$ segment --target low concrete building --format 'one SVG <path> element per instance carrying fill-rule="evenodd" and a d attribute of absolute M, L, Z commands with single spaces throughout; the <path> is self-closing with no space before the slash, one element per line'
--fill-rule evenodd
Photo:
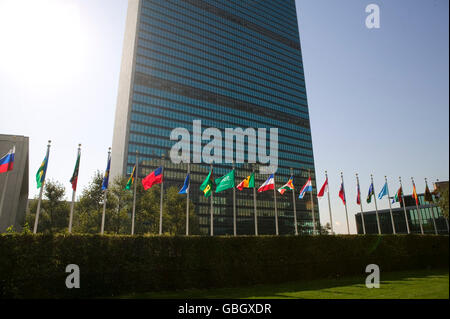
<path fill-rule="evenodd" d="M 0 232 L 4 232 L 8 227 L 13 226 L 15 230 L 20 230 L 25 218 L 26 209 L 28 197 L 29 179 L 29 138 L 24 136 L 6 135 L 0 134 L 0 156 L 5 155 L 15 145 L 15 157 L 13 170 L 9 172 L 0 174 L 0 197 L 5 190 L 5 197 L 3 207 L 0 207 Z"/>

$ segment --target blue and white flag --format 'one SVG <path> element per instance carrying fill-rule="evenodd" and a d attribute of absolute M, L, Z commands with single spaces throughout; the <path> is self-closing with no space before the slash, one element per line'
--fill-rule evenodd
<path fill-rule="evenodd" d="M 182 188 L 179 192 L 179 194 L 185 194 L 189 193 L 190 180 L 190 176 L 191 175 L 187 174 L 184 184 Z"/>
<path fill-rule="evenodd" d="M 386 182 L 379 194 L 378 197 L 380 200 L 386 195 L 388 194 L 388 186 Z"/>
<path fill-rule="evenodd" d="M 108 154 L 108 158 L 106 172 L 105 170 L 104 178 L 102 184 L 102 189 L 103 191 L 107 189 L 108 187 L 109 182 L 109 178 L 111 162 L 111 156 L 112 155 Z"/>
<path fill-rule="evenodd" d="M 299 195 L 299 199 L 303 199 L 304 196 L 307 192 L 312 191 L 312 183 L 311 178 L 309 178 L 305 185 L 302 188 Z"/>

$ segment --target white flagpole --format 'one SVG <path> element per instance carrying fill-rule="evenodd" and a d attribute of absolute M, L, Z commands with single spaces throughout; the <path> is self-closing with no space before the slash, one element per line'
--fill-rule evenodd
<path fill-rule="evenodd" d="M 162 235 L 162 228 L 163 210 L 163 198 L 164 180 L 164 159 L 165 155 L 163 154 L 161 159 L 162 165 L 161 164 L 162 169 L 161 174 L 163 174 L 162 179 L 161 187 L 160 204 L 160 214 L 159 235 Z"/>
<path fill-rule="evenodd" d="M 277 193 L 276 186 L 275 177 L 275 173 L 273 174 L 274 184 L 274 205 L 275 211 L 274 209 L 275 215 L 275 222 L 276 234 L 278 237 L 279 233 L 278 217 L 277 208 L 277 196 L 276 191 Z"/>
<path fill-rule="evenodd" d="M 296 206 L 295 189 L 295 187 L 292 191 L 293 203 L 294 222 L 295 230 L 295 235 L 298 235 L 297 215 Z M 293 178 L 293 168 L 290 169 L 291 175 Z"/>
<path fill-rule="evenodd" d="M 344 203 L 346 215 L 346 221 L 347 225 L 348 233 L 350 236 L 349 223 L 348 216 L 347 203 L 347 199 L 345 189 L 343 175 L 342 171 L 341 173 L 342 189 L 343 189 L 344 197 L 345 200 Z"/>
<path fill-rule="evenodd" d="M 421 232 L 422 236 L 424 234 L 422 218 L 418 205 L 418 199 L 417 201 L 415 200 L 417 212 L 419 220 Z M 412 176 L 411 178 L 413 185 L 414 189 L 415 188 L 415 184 L 414 179 Z M 417 193 L 417 188 L 416 190 L 416 195 Z"/>
<path fill-rule="evenodd" d="M 102 215 L 101 230 L 101 235 L 105 234 L 104 233 L 105 221 L 106 207 L 107 197 L 108 187 L 106 187 L 106 189 L 104 191 L 104 198 Z M 111 150 L 111 146 L 108 150 L 108 162 L 107 167 L 110 162 Z M 109 171 L 108 173 L 108 185 L 109 183 Z M 108 167 L 107 168 L 108 170 Z"/>
<path fill-rule="evenodd" d="M 402 184 L 401 177 L 399 177 L 400 186 L 401 190 L 401 198 L 404 211 L 405 220 L 407 228 L 407 233 L 410 234 L 410 228 L 407 213 L 406 208 L 406 204 L 404 199 L 403 190 Z"/>
<path fill-rule="evenodd" d="M 252 171 L 254 179 L 253 195 L 254 207 L 254 214 L 255 232 L 255 236 L 258 236 L 258 229 L 257 212 L 257 202 L 256 185 L 255 170 L 253 165 Z"/>
<path fill-rule="evenodd" d="M 314 210 L 314 206 L 312 190 L 312 179 L 311 182 L 311 189 L 310 193 L 311 197 L 311 208 L 313 224 L 313 234 L 314 236 L 317 232 L 316 227 L 315 213 Z M 311 178 L 310 168 L 309 170 L 308 168 L 308 177 Z"/>
<path fill-rule="evenodd" d="M 327 184 L 327 194 L 329 210 L 330 219 L 331 233 L 334 234 L 333 224 L 332 217 L 331 205 L 330 198 L 329 187 L 329 183 L 328 178 L 327 171 L 325 171 L 326 180 Z"/>
<path fill-rule="evenodd" d="M 213 217 L 214 219 L 213 208 L 213 189 L 211 189 L 210 202 L 210 236 L 214 236 Z M 210 171 L 211 173 L 213 169 L 213 165 L 211 164 L 210 164 Z M 210 177 L 211 179 L 212 177 L 212 172 Z"/>
<path fill-rule="evenodd" d="M 135 229 L 135 219 L 136 199 L 136 195 L 139 172 L 139 158 L 138 154 L 139 154 L 138 150 L 136 150 L 136 163 L 135 176 L 133 188 L 133 199 L 132 216 L 131 235 L 134 235 Z"/>
<path fill-rule="evenodd" d="M 381 236 L 381 229 L 379 217 L 377 205 L 376 198 L 377 197 L 374 185 L 373 179 L 373 175 L 371 173 L 371 184 L 373 187 L 373 196 L 375 205 L 376 213 L 377 224 L 378 232 Z"/>
<path fill-rule="evenodd" d="M 387 184 L 387 176 L 385 176 L 385 181 L 387 189 L 387 197 L 389 204 L 390 214 L 392 226 L 393 232 L 393 234 L 396 234 L 396 230 L 394 220 L 392 208 L 391 201 L 390 202 L 389 188 Z"/>
<path fill-rule="evenodd" d="M 44 180 L 42 182 L 40 190 L 38 204 L 35 219 L 35 221 L 33 233 L 36 234 L 37 232 L 39 218 L 41 205 L 43 192 L 45 185 L 45 177 L 47 176 L 44 176 Z M 47 164 L 48 166 L 50 147 L 51 142 L 49 139 L 48 143 L 46 156 Z"/>
<path fill-rule="evenodd" d="M 233 187 L 233 224 L 234 236 L 238 235 L 237 234 L 236 214 L 236 187 Z M 233 172 L 235 169 L 235 163 L 233 159 L 232 166 Z M 235 176 L 234 177 L 235 179 Z"/>
<path fill-rule="evenodd" d="M 189 175 L 188 186 L 188 187 L 186 195 L 186 236 L 189 236 L 189 199 L 190 183 L 191 179 L 190 176 L 190 164 L 188 161 L 187 168 L 187 175 Z"/>
<path fill-rule="evenodd" d="M 69 225 L 68 230 L 69 234 L 70 234 L 72 230 L 73 216 L 74 207 L 76 194 L 76 190 L 73 190 L 72 199 L 70 210 Z M 78 160 L 78 159 L 81 155 L 81 144 L 79 144 L 78 149 L 77 158 L 77 162 Z M 78 179 L 78 175 L 77 178 Z M 78 180 L 77 181 L 78 184 Z"/>
<path fill-rule="evenodd" d="M 364 236 L 366 233 L 365 222 L 364 218 L 364 214 L 362 204 L 361 191 L 360 186 L 358 173 L 356 173 L 357 185 L 359 191 L 360 203 L 361 216 L 362 222 L 363 232 Z"/>
<path fill-rule="evenodd" d="M 438 235 L 437 227 L 435 219 L 435 215 L 433 210 L 432 208 L 430 209 L 433 222 L 434 226 L 435 234 Z M 427 188 L 428 188 L 427 179 L 426 177 L 425 179 L 425 183 Z"/>
<path fill-rule="evenodd" d="M 4 201 L 7 188 L 9 173 L 9 171 L 7 171 L 6 174 L 5 182 L 0 202 L 0 217 L 2 216 L 3 210 Z M 13 152 L 15 155 L 15 144 L 13 147 Z"/>

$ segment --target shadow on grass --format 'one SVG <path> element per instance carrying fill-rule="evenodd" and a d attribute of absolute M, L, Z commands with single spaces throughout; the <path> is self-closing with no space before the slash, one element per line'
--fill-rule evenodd
<path fill-rule="evenodd" d="M 245 299 L 255 297 L 264 297 L 285 299 L 288 298 L 303 298 L 300 296 L 295 296 L 295 293 L 321 290 L 324 293 L 329 293 L 335 295 L 338 299 L 340 294 L 346 298 L 352 298 L 359 299 L 359 293 L 347 289 L 344 291 L 338 291 L 332 288 L 346 287 L 365 288 L 366 273 L 358 276 L 338 278 L 322 279 L 310 281 L 300 281 L 268 285 L 258 285 L 243 287 L 220 288 L 207 290 L 192 289 L 166 292 L 150 292 L 142 294 L 137 294 L 121 296 L 120 298 L 153 299 Z M 397 287 L 406 286 L 406 287 L 417 279 L 430 278 L 434 276 L 448 276 L 448 269 L 435 269 L 431 270 L 423 270 L 381 273 L 381 284 L 386 284 L 394 282 Z"/>

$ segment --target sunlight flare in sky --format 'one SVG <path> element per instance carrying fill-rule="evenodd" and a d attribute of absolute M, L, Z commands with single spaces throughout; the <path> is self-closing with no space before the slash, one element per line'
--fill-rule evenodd
<path fill-rule="evenodd" d="M 32 88 L 49 87 L 64 83 L 79 73 L 83 62 L 85 35 L 82 28 L 79 7 L 69 1 L 63 0 L 0 0 L 0 42 L 1 46 L 0 55 L 0 73 L 5 73 L 9 78 L 25 88 Z"/>

